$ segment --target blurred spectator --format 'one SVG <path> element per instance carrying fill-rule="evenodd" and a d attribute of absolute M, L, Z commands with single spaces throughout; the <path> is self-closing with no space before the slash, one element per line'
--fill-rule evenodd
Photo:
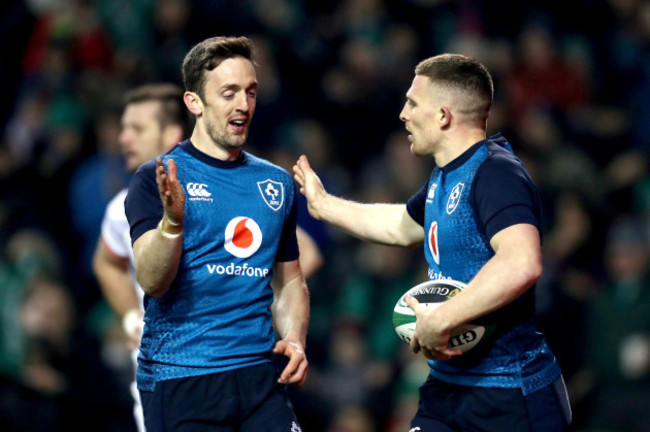
<path fill-rule="evenodd" d="M 587 306 L 596 293 L 595 285 L 597 276 L 595 272 L 596 264 L 592 261 L 600 257 L 592 251 L 602 249 L 595 241 L 597 234 L 597 227 L 584 200 L 579 196 L 568 191 L 561 193 L 556 197 L 552 208 L 547 208 L 554 213 L 548 216 L 550 223 L 545 232 L 543 250 L 543 275 L 537 283 L 536 300 L 536 308 L 540 330 L 544 333 L 560 365 L 567 380 L 583 366 L 585 319 Z"/>
<path fill-rule="evenodd" d="M 111 111 L 105 113 L 96 119 L 97 152 L 79 164 L 70 181 L 68 201 L 70 221 L 80 239 L 82 246 L 80 261 L 82 275 L 91 277 L 91 263 L 100 229 L 102 218 L 107 204 L 114 195 L 126 186 L 128 177 L 124 167 L 124 162 L 119 148 L 120 118 L 119 113 Z"/>
<path fill-rule="evenodd" d="M 366 329 L 365 337 L 373 358 L 390 361 L 401 342 L 399 338 L 395 337 L 391 319 L 393 309 L 398 298 L 409 288 L 424 280 L 426 273 L 418 275 L 417 268 L 413 263 L 418 262 L 418 256 L 415 250 L 412 254 L 395 247 L 360 244 L 357 249 L 354 266 L 355 270 L 342 285 L 336 301 L 335 316 L 358 323 Z"/>
<path fill-rule="evenodd" d="M 526 111 L 520 112 L 519 121 L 516 132 L 523 148 L 529 152 L 528 156 L 537 165 L 535 181 L 540 188 L 555 195 L 565 192 L 572 192 L 578 195 L 590 205 L 594 206 L 602 203 L 605 184 L 598 167 L 587 152 L 569 141 L 559 126 L 556 118 L 550 110 L 537 106 L 531 106 Z"/>
<path fill-rule="evenodd" d="M 28 284 L 36 278 L 61 276 L 62 260 L 60 253 L 53 241 L 46 233 L 31 229 L 21 229 L 12 234 L 7 241 L 0 264 L 0 331 L 0 375 L 13 380 L 20 380 L 23 372 L 26 345 L 21 326 L 21 306 L 26 293 Z"/>
<path fill-rule="evenodd" d="M 346 406 L 340 409 L 334 414 L 334 418 L 331 425 L 327 428 L 327 432 L 372 432 L 377 430 L 370 412 L 366 409 L 362 407 L 352 405 L 350 406 Z"/>
<path fill-rule="evenodd" d="M 192 47 L 187 34 L 188 20 L 191 13 L 192 2 L 188 0 L 156 0 L 154 4 L 153 17 L 153 29 L 155 49 L 150 53 L 157 80 L 162 81 L 180 83 L 182 79 L 179 66 L 182 62 L 186 52 Z"/>
<path fill-rule="evenodd" d="M 368 343 L 365 338 L 365 327 L 357 322 L 341 319 L 332 325 L 332 331 L 328 346 L 328 362 L 320 367 L 316 366 L 312 367 L 309 383 L 305 389 L 305 396 L 319 401 L 317 415 L 321 420 L 321 427 L 334 424 L 341 420 L 339 416 L 343 414 L 347 408 L 357 407 L 381 424 L 386 420 L 389 407 L 387 393 L 392 375 L 391 365 L 374 359 L 368 355 Z"/>
<path fill-rule="evenodd" d="M 396 356 L 399 366 L 399 370 L 396 376 L 395 387 L 393 393 L 394 400 L 390 414 L 386 423 L 386 432 L 401 432 L 409 429 L 411 420 L 417 411 L 419 399 L 419 388 L 430 372 L 426 359 L 413 353 L 408 345 L 403 343 L 397 351 Z"/>
<path fill-rule="evenodd" d="M 648 225 L 630 216 L 616 221 L 609 232 L 605 254 L 605 263 L 608 274 L 607 284 L 589 306 L 586 334 L 586 346 L 585 369 L 573 377 L 570 387 L 573 391 L 574 404 L 585 402 L 586 406 L 586 431 L 637 432 L 650 431 L 650 413 L 647 408 L 650 404 L 650 245 L 648 241 Z"/>
<path fill-rule="evenodd" d="M 515 64 L 506 80 L 506 84 L 510 100 L 511 113 L 517 118 L 518 114 L 526 112 L 532 105 L 545 105 L 565 110 L 583 106 L 589 102 L 589 92 L 588 77 L 581 75 L 584 71 L 572 63 L 566 61 L 554 37 L 548 29 L 539 24 L 532 23 L 519 35 Z"/>
<path fill-rule="evenodd" d="M 78 326 L 78 313 L 72 293 L 60 280 L 64 275 L 61 252 L 45 232 L 23 228 L 11 236 L 4 251 L 4 260 L 0 265 L 0 278 L 3 282 L 0 298 L 0 369 L 0 429 L 27 431 L 66 431 L 89 427 L 99 431 L 107 431 L 122 427 L 124 413 L 128 414 L 128 404 L 123 407 L 99 358 L 92 339 L 85 334 L 82 326 Z"/>
<path fill-rule="evenodd" d="M 369 157 L 364 164 L 358 176 L 362 187 L 368 190 L 372 189 L 377 191 L 383 188 L 385 196 L 377 198 L 390 199 L 394 202 L 408 199 L 414 190 L 418 189 L 424 184 L 431 169 L 429 159 L 418 157 L 414 157 L 410 150 L 410 143 L 406 138 L 407 132 L 401 128 L 387 136 L 386 142 L 382 153 Z M 306 153 L 310 158 L 310 163 L 312 153 Z M 370 199 L 364 196 L 364 200 Z"/>

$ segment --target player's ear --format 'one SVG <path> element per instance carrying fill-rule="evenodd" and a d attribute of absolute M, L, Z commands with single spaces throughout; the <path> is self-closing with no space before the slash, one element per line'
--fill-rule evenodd
<path fill-rule="evenodd" d="M 446 106 L 441 106 L 438 114 L 438 118 L 441 130 L 442 129 L 449 127 L 450 123 L 451 123 L 452 115 L 451 110 Z"/>
<path fill-rule="evenodd" d="M 186 91 L 183 96 L 184 102 L 190 112 L 196 116 L 201 115 L 203 110 L 203 103 L 199 95 L 194 92 Z"/>

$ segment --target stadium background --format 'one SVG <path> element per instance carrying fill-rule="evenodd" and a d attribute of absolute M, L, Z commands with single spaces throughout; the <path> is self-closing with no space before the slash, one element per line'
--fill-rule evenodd
<path fill-rule="evenodd" d="M 122 92 L 133 86 L 154 81 L 180 82 L 180 62 L 193 43 L 214 35 L 248 35 L 257 45 L 261 90 L 247 150 L 268 158 L 289 169 L 299 154 L 306 153 L 331 192 L 361 201 L 401 202 L 421 186 L 433 162 L 411 157 L 399 114 L 416 63 L 425 57 L 451 51 L 472 55 L 486 64 L 495 78 L 496 97 L 488 129 L 505 133 L 540 187 L 545 200 L 544 275 L 538 286 L 538 319 L 564 370 L 572 398 L 576 430 L 590 430 L 591 425 L 614 421 L 617 432 L 650 430 L 647 409 L 650 404 L 650 292 L 647 229 L 650 211 L 650 176 L 646 157 L 650 146 L 650 2 L 639 0 L 593 0 L 516 2 L 500 0 L 245 0 L 241 1 L 175 0 L 6 0 L 0 6 L 0 29 L 2 96 L 0 108 L 0 431 L 131 431 L 130 364 L 118 324 L 103 302 L 89 266 L 105 204 L 128 181 L 117 145 Z M 308 345 L 311 370 L 305 388 L 291 392 L 305 431 L 405 431 L 427 369 L 421 358 L 410 353 L 393 332 L 390 320 L 393 304 L 405 289 L 427 278 L 421 252 L 360 243 L 309 218 L 302 202 L 301 223 L 313 234 L 326 256 L 326 266 L 311 280 L 312 316 Z"/>

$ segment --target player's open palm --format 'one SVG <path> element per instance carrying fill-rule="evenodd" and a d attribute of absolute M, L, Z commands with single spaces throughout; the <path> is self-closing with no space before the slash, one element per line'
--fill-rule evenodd
<path fill-rule="evenodd" d="M 452 357 L 463 353 L 458 350 L 453 350 L 448 347 L 449 341 L 451 334 L 451 330 L 445 330 L 439 326 L 434 314 L 436 309 L 428 308 L 421 304 L 412 296 L 407 296 L 405 300 L 408 306 L 414 310 L 416 317 L 416 326 L 414 334 L 410 344 L 412 350 L 416 353 L 421 351 L 428 359 L 437 359 L 448 360 Z"/>
<path fill-rule="evenodd" d="M 302 155 L 293 167 L 294 174 L 294 178 L 301 187 L 300 192 L 306 197 L 308 204 L 308 210 L 313 217 L 320 219 L 319 210 L 318 211 L 320 201 L 326 197 L 327 193 L 320 179 L 310 165 L 308 159 L 305 155 Z"/>
<path fill-rule="evenodd" d="M 169 159 L 167 165 L 167 171 L 166 171 L 161 158 L 157 158 L 156 179 L 160 196 L 164 209 L 164 213 L 171 223 L 176 224 L 182 223 L 184 216 L 184 203 L 185 199 L 183 189 L 177 177 L 177 167 L 174 159 Z"/>
<path fill-rule="evenodd" d="M 278 381 L 281 384 L 290 384 L 298 386 L 302 386 L 307 376 L 308 368 L 308 362 L 303 348 L 297 343 L 284 340 L 279 340 L 274 348 L 273 353 L 283 355 L 289 357 L 289 362 L 282 372 Z"/>

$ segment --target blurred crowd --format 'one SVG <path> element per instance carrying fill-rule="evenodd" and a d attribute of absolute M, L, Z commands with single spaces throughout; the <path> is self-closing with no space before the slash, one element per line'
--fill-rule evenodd
<path fill-rule="evenodd" d="M 118 145 L 122 93 L 135 85 L 164 81 L 180 83 L 180 63 L 192 44 L 215 35 L 248 35 L 256 42 L 260 92 L 247 149 L 290 170 L 298 155 L 305 153 L 331 193 L 369 202 L 404 202 L 426 181 L 434 161 L 412 157 L 399 113 L 417 61 L 445 51 L 471 55 L 484 63 L 495 77 L 495 97 L 488 130 L 506 134 L 541 190 L 545 201 L 544 274 L 537 287 L 539 324 L 563 368 L 574 410 L 574 431 L 650 431 L 650 399 L 650 127 L 650 2 L 643 0 L 574 0 L 569 8 L 561 1 L 449 0 L 7 0 L 0 6 L 3 94 L 0 111 L 0 431 L 133 431 L 128 384 L 133 373 L 121 328 L 102 298 L 90 265 L 106 203 L 129 181 Z M 321 247 L 327 263 L 310 282 L 312 313 L 308 345 L 311 372 L 304 388 L 290 391 L 304 431 L 337 432 L 405 432 L 417 401 L 417 389 L 429 372 L 422 356 L 413 355 L 394 333 L 391 320 L 393 306 L 402 292 L 427 278 L 422 251 L 363 244 L 310 218 L 301 200 L 299 220 Z"/>

